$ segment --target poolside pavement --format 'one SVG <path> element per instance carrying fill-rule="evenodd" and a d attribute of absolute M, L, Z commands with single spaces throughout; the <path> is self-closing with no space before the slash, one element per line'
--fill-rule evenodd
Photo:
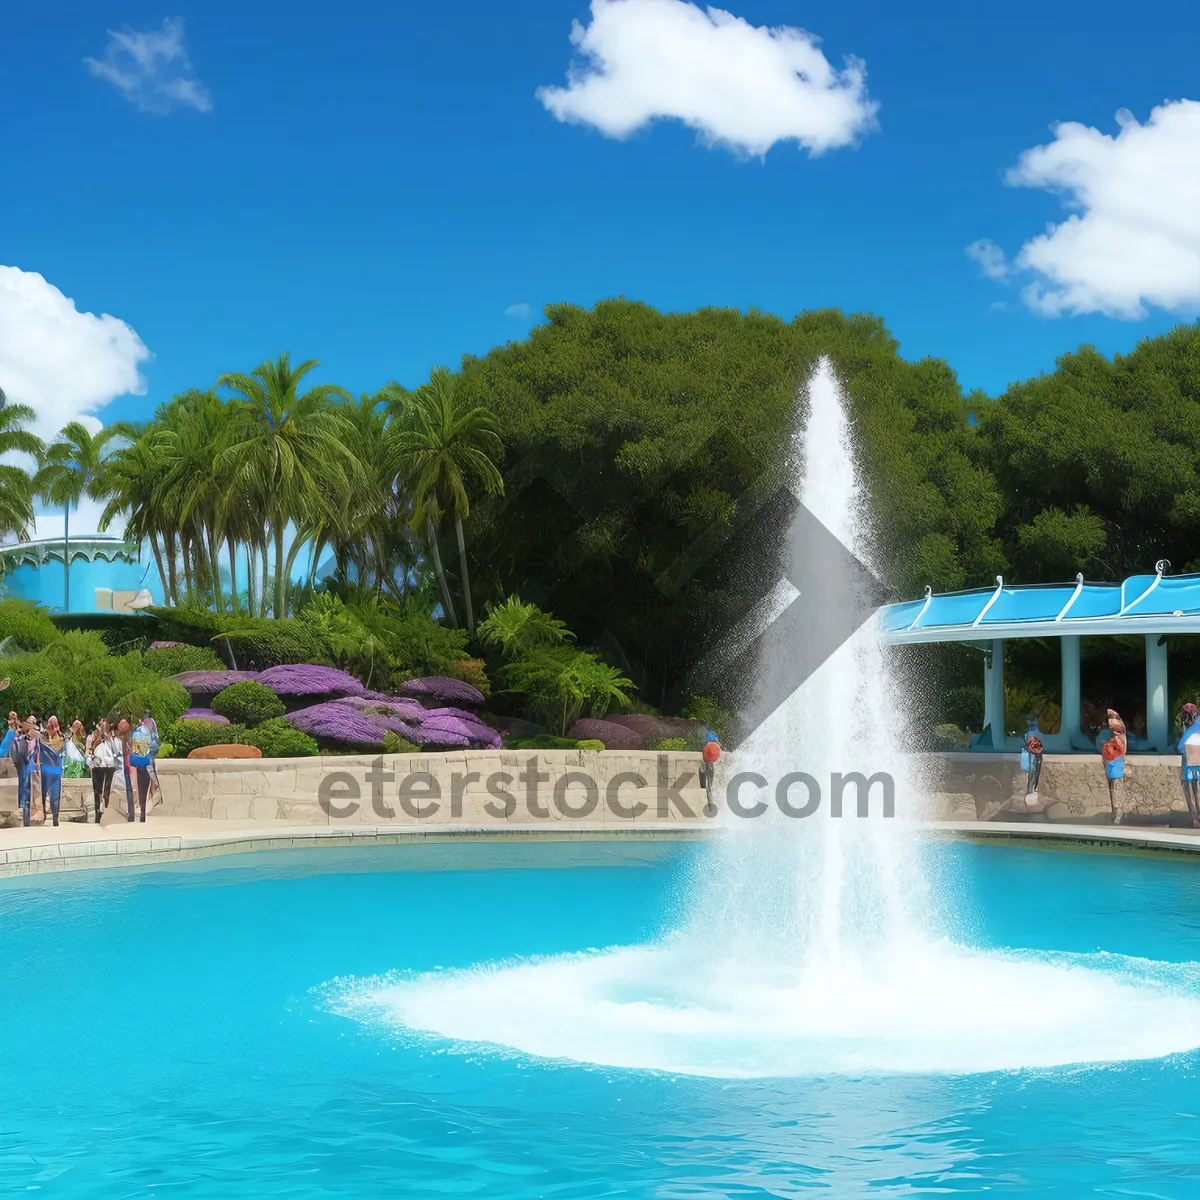
<path fill-rule="evenodd" d="M 417 826 L 377 825 L 318 826 L 293 824 L 283 820 L 220 820 L 152 815 L 146 823 L 101 825 L 65 822 L 59 826 L 0 828 L 0 878 L 57 871 L 161 863 L 253 851 L 476 840 L 692 840 L 710 835 L 721 828 L 706 822 L 632 822 L 624 827 L 592 822 L 469 825 L 431 822 Z M 1064 849 L 1200 855 L 1200 830 L 963 821 L 926 822 L 920 827 L 931 835 L 982 842 Z"/>

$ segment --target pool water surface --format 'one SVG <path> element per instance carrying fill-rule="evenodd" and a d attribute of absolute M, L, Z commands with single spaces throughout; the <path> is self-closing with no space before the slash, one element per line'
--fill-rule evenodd
<path fill-rule="evenodd" d="M 1022 1195 L 1200 1197 L 1200 1056 L 1195 1049 L 1135 1061 L 965 1073 L 822 1072 L 728 1077 L 579 1062 L 408 1031 L 383 1019 L 359 1019 L 338 1001 L 368 982 L 651 943 L 677 922 L 700 845 L 564 843 L 273 852 L 167 867 L 87 872 L 0 883 L 0 1190 L 59 1196 L 388 1196 L 589 1197 Z M 1200 959 L 1200 866 L 1184 861 L 953 844 L 929 847 L 971 911 L 973 945 L 1165 963 L 1176 993 L 1195 1000 Z M 1179 1047 L 1200 1046 L 1200 1027 L 1171 1032 Z M 1020 1021 L 1047 1020 L 1032 1004 Z"/>

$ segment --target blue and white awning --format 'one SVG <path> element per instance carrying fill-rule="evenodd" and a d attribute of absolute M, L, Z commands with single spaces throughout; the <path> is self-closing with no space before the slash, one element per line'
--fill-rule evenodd
<path fill-rule="evenodd" d="M 1150 633 L 1200 633 L 1200 574 L 1166 577 L 1160 573 L 1130 577 L 1120 584 L 1090 584 L 1079 576 L 1074 584 L 1011 586 L 998 577 L 996 587 L 933 596 L 927 588 L 925 599 L 884 606 L 878 611 L 877 621 L 885 642 L 893 644 L 951 642 L 1032 637 Z"/>

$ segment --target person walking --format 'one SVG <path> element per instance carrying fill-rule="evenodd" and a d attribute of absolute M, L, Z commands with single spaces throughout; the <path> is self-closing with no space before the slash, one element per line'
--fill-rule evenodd
<path fill-rule="evenodd" d="M 1183 704 L 1180 715 L 1181 736 L 1177 747 L 1181 755 L 1181 778 L 1185 801 L 1193 828 L 1200 828 L 1200 711 L 1194 703 Z"/>
<path fill-rule="evenodd" d="M 1037 716 L 1031 713 L 1028 718 L 1027 729 L 1024 735 L 1022 759 L 1022 766 L 1026 769 L 1027 781 L 1025 800 L 1027 807 L 1036 807 L 1038 803 L 1038 790 L 1044 754 L 1044 747 L 1040 737 L 1040 730 Z"/>
<path fill-rule="evenodd" d="M 29 744 L 30 758 L 29 764 L 31 820 L 31 824 L 36 825 L 44 824 L 46 814 L 44 802 L 42 798 L 42 787 L 40 769 L 40 757 L 38 751 L 41 735 L 41 727 L 35 714 L 30 713 L 27 717 L 24 726 Z"/>
<path fill-rule="evenodd" d="M 136 773 L 136 780 L 141 822 L 145 822 L 154 773 L 154 764 L 159 745 L 159 741 L 156 723 L 150 715 L 145 714 L 130 737 L 129 763 Z"/>
<path fill-rule="evenodd" d="M 63 752 L 63 777 L 69 779 L 81 779 L 87 777 L 88 773 L 86 762 L 86 736 L 82 721 L 77 718 L 73 723 L 64 743 Z"/>
<path fill-rule="evenodd" d="M 16 772 L 18 784 L 18 802 L 22 815 L 23 826 L 27 827 L 31 826 L 32 808 L 32 785 L 34 773 L 35 743 L 35 730 L 31 719 L 18 726 L 10 743 L 8 753 Z"/>
<path fill-rule="evenodd" d="M 9 711 L 7 718 L 7 725 L 3 737 L 0 741 L 0 756 L 8 757 L 12 744 L 19 732 L 20 724 L 19 717 L 15 711 Z"/>
<path fill-rule="evenodd" d="M 1125 770 L 1125 755 L 1127 751 L 1127 741 L 1126 726 L 1116 710 L 1109 708 L 1107 712 L 1107 723 L 1110 736 L 1101 745 L 1101 756 L 1104 764 L 1109 793 L 1114 825 L 1120 823 L 1121 815 L 1117 799 L 1117 783 L 1124 780 Z"/>
<path fill-rule="evenodd" d="M 127 820 L 132 824 L 134 820 L 134 788 L 132 770 L 130 763 L 130 741 L 132 730 L 129 720 L 123 717 L 119 721 L 117 727 L 117 737 L 121 747 L 121 765 L 126 793 L 127 809 Z"/>
<path fill-rule="evenodd" d="M 63 772 L 63 752 L 66 740 L 62 735 L 57 717 L 52 715 L 47 721 L 46 728 L 37 745 L 38 764 L 41 777 L 41 794 L 44 823 L 48 808 L 55 828 L 59 825 L 61 798 L 61 783 Z"/>
<path fill-rule="evenodd" d="M 112 784 L 117 766 L 122 758 L 122 744 L 111 730 L 106 719 L 101 718 L 87 743 L 87 763 L 91 770 L 95 816 L 95 823 L 100 825 L 102 802 L 105 809 L 109 806 Z"/>

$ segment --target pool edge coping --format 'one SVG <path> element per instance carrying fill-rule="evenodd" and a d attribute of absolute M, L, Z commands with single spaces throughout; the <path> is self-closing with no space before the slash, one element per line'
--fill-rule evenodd
<path fill-rule="evenodd" d="M 274 826 L 199 833 L 52 842 L 0 849 L 0 879 L 65 871 L 176 862 L 270 850 L 343 848 L 358 845 L 444 844 L 459 841 L 619 841 L 654 840 L 696 841 L 720 832 L 721 826 L 663 822 L 637 822 L 625 827 L 605 825 L 548 828 L 543 824 L 513 825 L 477 825 L 449 824 L 418 827 L 366 826 L 350 829 L 319 826 Z M 1042 823 L 943 821 L 919 823 L 912 828 L 936 837 L 980 843 L 1102 852 L 1121 852 L 1179 857 L 1200 855 L 1200 832 Z"/>
<path fill-rule="evenodd" d="M 540 826 L 450 825 L 417 827 L 369 826 L 343 830 L 312 826 L 244 828 L 200 834 L 177 834 L 131 838 L 117 837 L 75 842 L 46 842 L 25 847 L 11 846 L 0 850 L 0 879 L 77 870 L 112 868 L 178 862 L 271 850 L 332 849 L 361 845 L 447 844 L 457 841 L 593 841 L 696 840 L 707 835 L 707 828 L 676 823 L 639 822 L 627 828 L 598 826 L 567 829 Z"/>

